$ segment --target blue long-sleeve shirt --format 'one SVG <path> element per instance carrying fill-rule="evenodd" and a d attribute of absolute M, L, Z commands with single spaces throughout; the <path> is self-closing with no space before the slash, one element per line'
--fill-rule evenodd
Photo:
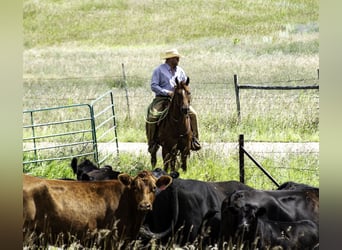
<path fill-rule="evenodd" d="M 174 91 L 175 85 L 176 85 L 175 80 L 176 76 L 177 77 L 179 81 L 185 81 L 187 77 L 184 71 L 181 67 L 177 66 L 174 74 L 172 74 L 171 67 L 166 63 L 164 63 L 154 69 L 152 76 L 151 83 L 151 90 L 154 92 L 156 96 L 167 96 L 169 91 Z"/>

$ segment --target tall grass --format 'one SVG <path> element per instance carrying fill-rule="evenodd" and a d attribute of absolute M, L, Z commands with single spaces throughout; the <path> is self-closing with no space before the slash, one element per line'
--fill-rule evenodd
<path fill-rule="evenodd" d="M 296 181 L 302 183 L 308 183 L 314 186 L 319 186 L 319 163 L 317 153 L 309 152 L 303 154 L 295 153 L 265 152 L 261 154 L 256 153 L 253 157 L 262 165 L 279 184 L 289 181 Z M 196 179 L 204 181 L 215 181 L 240 180 L 238 151 L 237 148 L 233 152 L 229 152 L 229 156 L 219 150 L 207 149 L 192 153 L 188 162 L 188 169 L 186 173 L 179 168 L 181 178 L 186 179 Z M 118 157 L 114 156 L 109 158 L 107 162 L 111 164 L 115 170 L 135 175 L 142 170 L 151 169 L 150 160 L 150 156 L 146 154 L 127 153 L 123 152 Z M 44 176 L 50 178 L 76 178 L 70 166 L 71 160 L 67 161 L 43 162 L 38 165 L 34 164 L 24 166 L 24 171 L 37 176 Z M 257 168 L 255 164 L 246 157 L 245 164 L 245 180 L 247 184 L 255 188 L 264 189 L 276 189 L 275 184 L 269 179 Z M 161 156 L 159 155 L 157 167 L 163 168 Z"/>
<path fill-rule="evenodd" d="M 241 109 L 241 123 L 238 122 L 234 90 L 229 83 L 224 84 L 198 84 L 192 87 L 192 105 L 197 110 L 199 123 L 200 139 L 206 142 L 213 142 L 236 141 L 240 133 L 245 134 L 247 139 L 251 141 L 284 141 L 300 142 L 311 141 L 318 141 L 319 111 L 318 90 L 278 91 L 242 90 L 240 95 Z M 146 142 L 145 127 L 145 119 L 147 106 L 154 99 L 148 88 L 137 87 L 128 89 L 129 109 L 128 107 L 124 89 L 113 88 L 114 102 L 117 119 L 117 127 L 119 140 L 129 142 Z M 24 105 L 27 109 L 33 106 L 37 108 L 57 106 L 75 103 L 89 103 L 106 91 L 106 84 L 89 85 L 85 84 L 67 84 L 52 82 L 60 86 L 60 90 L 57 95 L 51 83 L 41 84 L 30 84 L 27 89 Z M 51 112 L 35 116 L 36 123 L 48 122 L 54 120 L 79 117 L 81 112 L 71 111 L 61 114 Z M 24 124 L 30 124 L 30 116 L 24 115 Z M 38 99 L 34 94 L 29 91 L 41 93 Z M 30 129 L 23 132 L 30 134 Z M 72 130 L 79 130 L 79 127 Z"/>

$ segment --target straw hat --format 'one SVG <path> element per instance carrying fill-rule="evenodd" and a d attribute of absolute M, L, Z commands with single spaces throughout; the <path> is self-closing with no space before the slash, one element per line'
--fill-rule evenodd
<path fill-rule="evenodd" d="M 167 50 L 163 53 L 161 53 L 161 59 L 166 59 L 176 57 L 184 57 L 180 54 L 179 53 L 177 49 L 169 49 L 171 50 Z"/>

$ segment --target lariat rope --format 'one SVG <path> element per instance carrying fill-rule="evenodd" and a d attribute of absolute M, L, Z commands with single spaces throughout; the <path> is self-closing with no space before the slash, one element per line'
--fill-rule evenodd
<path fill-rule="evenodd" d="M 166 99 L 170 99 L 170 97 L 161 97 L 163 98 L 156 99 L 155 98 L 149 106 L 148 105 L 147 111 L 147 115 L 145 118 L 145 122 L 149 124 L 154 124 L 158 123 L 164 119 L 167 115 L 169 110 L 169 106 L 167 107 L 162 111 L 152 110 L 152 108 L 155 104 L 157 102 L 163 101 Z M 149 116 L 151 118 L 158 118 L 158 120 L 154 121 L 148 121 Z"/>

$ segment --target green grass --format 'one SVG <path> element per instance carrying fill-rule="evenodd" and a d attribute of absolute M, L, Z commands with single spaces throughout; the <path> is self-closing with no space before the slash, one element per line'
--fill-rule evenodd
<path fill-rule="evenodd" d="M 286 153 L 282 155 L 270 152 L 262 155 L 258 154 L 252 155 L 270 174 L 279 184 L 289 181 L 296 181 L 302 183 L 307 183 L 315 186 L 319 186 L 319 163 L 317 154 L 308 152 L 304 154 L 292 153 Z M 240 180 L 239 173 L 239 161 L 237 149 L 230 153 L 229 157 L 223 154 L 223 152 L 207 149 L 192 153 L 188 161 L 188 169 L 187 173 L 179 169 L 180 177 L 184 179 L 196 179 L 206 181 L 217 181 Z M 106 162 L 112 165 L 113 169 L 119 171 L 135 175 L 140 171 L 146 169 L 151 169 L 150 160 L 150 156 L 145 154 L 136 154 L 121 152 L 119 157 L 110 157 Z M 50 178 L 75 178 L 70 165 L 71 159 L 63 161 L 46 162 L 36 165 L 24 165 L 24 172 L 32 174 L 36 176 L 44 176 Z M 246 155 L 245 160 L 245 180 L 247 184 L 255 188 L 264 189 L 275 189 L 276 187 L 257 167 Z M 158 157 L 157 167 L 163 168 L 161 157 Z"/>
<path fill-rule="evenodd" d="M 168 48 L 177 47 L 184 56 L 179 63 L 191 78 L 192 105 L 198 112 L 200 139 L 205 142 L 236 142 L 239 134 L 244 134 L 247 141 L 294 142 L 319 141 L 319 99 L 317 90 L 289 91 L 240 90 L 241 122 L 238 123 L 235 98 L 233 75 L 238 74 L 240 84 L 285 85 L 307 85 L 318 84 L 316 71 L 319 67 L 318 18 L 318 1 L 297 0 L 291 1 L 192 1 L 140 1 L 64 1 L 52 0 L 42 1 L 25 0 L 23 4 L 24 49 L 23 58 L 23 109 L 34 109 L 90 102 L 109 90 L 113 90 L 117 119 L 118 139 L 123 142 L 146 142 L 144 119 L 147 107 L 153 97 L 149 84 L 152 70 L 162 62 L 158 54 Z M 71 111 L 60 114 L 46 114 L 35 117 L 37 123 L 77 116 L 82 111 Z M 305 81 L 286 83 L 289 79 L 312 79 Z M 25 115 L 22 123 L 27 124 L 31 118 Z M 31 136 L 31 131 L 23 130 L 24 137 Z M 125 95 L 125 83 L 127 84 L 128 104 Z M 60 138 L 59 141 L 70 141 L 70 138 Z M 56 128 L 52 133 L 60 132 L 62 128 Z M 122 63 L 125 71 L 126 81 L 124 81 Z M 213 160 L 212 166 L 220 163 Z M 78 129 L 83 129 L 87 125 L 81 125 Z M 70 131 L 76 128 L 64 128 Z M 43 129 L 42 134 L 49 133 Z M 84 133 L 83 138 L 90 137 Z"/>
<path fill-rule="evenodd" d="M 30 48 L 43 46 L 62 45 L 73 43 L 79 45 L 116 47 L 161 45 L 175 42 L 182 43 L 190 42 L 200 38 L 219 37 L 239 39 L 248 35 L 266 36 L 285 30 L 295 24 L 304 24 L 318 21 L 318 1 L 243 1 L 214 1 L 192 0 L 182 1 L 181 5 L 178 0 L 168 1 L 139 1 L 135 0 L 129 1 L 120 1 L 116 0 L 108 1 L 74 1 L 70 2 L 60 1 L 41 1 L 25 0 L 23 5 L 24 13 L 24 44 L 26 48 Z"/>

